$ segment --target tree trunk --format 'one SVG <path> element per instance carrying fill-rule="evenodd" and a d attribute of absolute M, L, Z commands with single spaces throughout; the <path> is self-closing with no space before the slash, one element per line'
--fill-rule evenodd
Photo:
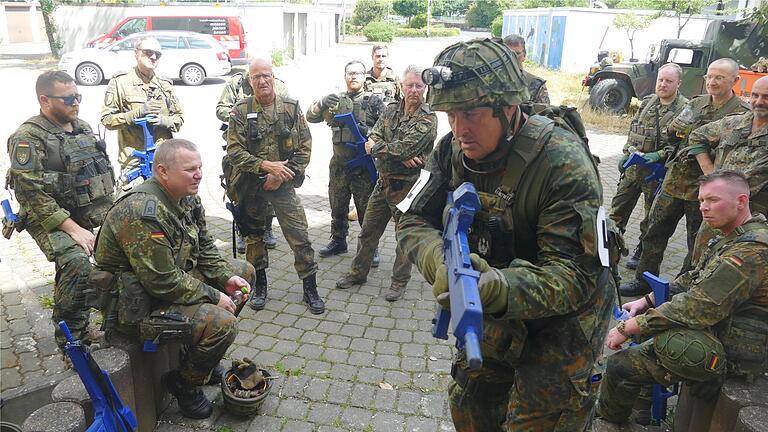
<path fill-rule="evenodd" d="M 60 43 L 57 39 L 55 23 L 52 14 L 56 6 L 53 0 L 40 0 L 41 10 L 43 17 L 46 33 L 48 40 L 51 53 L 54 57 L 59 58 L 60 56 Z"/>

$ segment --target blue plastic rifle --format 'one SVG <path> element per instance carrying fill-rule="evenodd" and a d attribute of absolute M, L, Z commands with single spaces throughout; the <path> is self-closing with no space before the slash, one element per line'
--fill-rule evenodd
<path fill-rule="evenodd" d="M 349 129 L 355 139 L 355 143 L 344 143 L 349 147 L 355 149 L 356 153 L 356 157 L 346 163 L 347 170 L 353 170 L 362 167 L 366 169 L 373 183 L 377 182 L 378 174 L 372 156 L 365 151 L 365 144 L 368 138 L 361 133 L 353 113 L 335 114 L 334 119 L 342 123 L 345 127 Z"/>
<path fill-rule="evenodd" d="M 3 220 L 12 223 L 16 223 L 18 220 L 18 215 L 13 212 L 10 202 L 7 198 L 2 200 Z"/>
<path fill-rule="evenodd" d="M 443 219 L 443 249 L 448 276 L 450 311 L 439 305 L 433 323 L 432 333 L 435 338 L 448 339 L 447 331 L 450 323 L 456 340 L 457 349 L 465 349 L 467 362 L 472 370 L 482 367 L 482 356 L 480 347 L 483 331 L 483 313 L 478 288 L 479 273 L 471 264 L 467 235 L 475 214 L 480 208 L 479 197 L 472 183 L 465 182 L 454 191 L 449 193 Z"/>
<path fill-rule="evenodd" d="M 652 398 L 651 415 L 652 421 L 656 424 L 660 424 L 660 422 L 666 418 L 667 406 L 667 400 L 671 397 L 678 394 L 679 387 L 676 383 L 671 391 L 659 384 L 652 385 Z M 654 295 L 655 308 L 669 300 L 669 282 L 658 277 L 649 272 L 643 272 L 643 278 L 650 286 Z"/>
<path fill-rule="evenodd" d="M 74 368 L 80 377 L 94 407 L 94 422 L 88 427 L 87 432 L 132 432 L 137 430 L 138 426 L 136 419 L 130 408 L 124 405 L 115 389 L 107 372 L 100 368 L 88 351 L 83 348 L 81 341 L 74 339 L 68 327 L 64 321 L 60 321 L 58 324 L 67 340 L 64 350 L 71 360 Z"/>
<path fill-rule="evenodd" d="M 137 178 L 141 177 L 146 180 L 152 176 L 152 171 L 154 160 L 155 145 L 153 137 L 147 125 L 148 117 L 142 117 L 134 120 L 135 124 L 143 128 L 144 138 L 144 151 L 133 150 L 132 155 L 140 160 L 138 166 L 128 171 L 125 175 L 127 182 L 131 182 Z"/>
<path fill-rule="evenodd" d="M 649 183 L 658 180 L 659 182 L 654 195 L 657 195 L 661 188 L 662 182 L 665 176 L 666 171 L 663 162 L 658 162 L 650 163 L 646 161 L 640 153 L 634 151 L 623 165 L 625 170 L 634 165 L 642 166 L 650 170 L 652 173 L 644 178 L 644 182 Z"/>

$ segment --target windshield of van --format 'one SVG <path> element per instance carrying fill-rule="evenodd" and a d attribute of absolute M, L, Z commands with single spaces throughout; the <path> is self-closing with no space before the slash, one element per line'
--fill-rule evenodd
<path fill-rule="evenodd" d="M 116 37 L 123 38 L 134 33 L 146 31 L 146 25 L 147 21 L 146 18 L 137 18 L 128 21 L 121 26 L 115 33 Z"/>

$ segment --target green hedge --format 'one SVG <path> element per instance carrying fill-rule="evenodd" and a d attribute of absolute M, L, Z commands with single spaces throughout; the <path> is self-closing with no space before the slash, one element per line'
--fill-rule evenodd
<path fill-rule="evenodd" d="M 363 33 L 368 41 L 387 42 L 391 42 L 397 30 L 397 25 L 392 23 L 381 21 L 375 21 L 367 24 L 363 29 Z"/>
<path fill-rule="evenodd" d="M 456 28 L 450 28 L 439 27 L 435 28 L 430 28 L 430 37 L 441 37 L 458 36 L 460 33 L 460 29 Z M 421 28 L 417 29 L 411 28 L 398 28 L 396 34 L 397 37 L 427 37 L 426 28 Z"/>

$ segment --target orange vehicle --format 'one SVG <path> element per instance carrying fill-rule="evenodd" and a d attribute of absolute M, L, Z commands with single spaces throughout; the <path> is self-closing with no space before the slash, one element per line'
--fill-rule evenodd
<path fill-rule="evenodd" d="M 97 37 L 87 42 L 86 47 L 101 47 L 121 39 L 133 33 L 157 30 L 169 30 L 190 31 L 210 35 L 221 43 L 227 50 L 232 64 L 247 64 L 247 45 L 244 28 L 239 17 L 235 16 L 132 16 L 123 19 L 108 32 Z"/>

